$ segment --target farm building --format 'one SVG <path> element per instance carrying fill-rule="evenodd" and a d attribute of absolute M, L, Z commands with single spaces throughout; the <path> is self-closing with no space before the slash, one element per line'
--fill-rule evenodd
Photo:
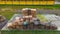
<path fill-rule="evenodd" d="M 16 4 L 20 5 L 18 4 L 23 5 L 54 5 L 56 3 L 54 1 L 56 0 L 0 0 L 0 4 Z"/>

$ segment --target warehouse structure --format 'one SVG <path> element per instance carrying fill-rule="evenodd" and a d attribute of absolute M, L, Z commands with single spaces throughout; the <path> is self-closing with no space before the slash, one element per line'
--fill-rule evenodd
<path fill-rule="evenodd" d="M 56 0 L 0 0 L 0 4 L 15 4 L 26 5 L 54 5 L 56 3 L 54 1 Z"/>

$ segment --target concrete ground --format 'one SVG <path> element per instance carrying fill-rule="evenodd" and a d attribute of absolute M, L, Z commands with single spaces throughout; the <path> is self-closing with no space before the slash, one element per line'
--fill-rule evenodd
<path fill-rule="evenodd" d="M 22 15 L 20 14 L 14 14 L 13 16 L 7 23 L 2 29 L 3 30 L 10 30 L 7 28 L 7 24 L 13 22 L 15 19 L 15 17 L 22 17 Z"/>
<path fill-rule="evenodd" d="M 60 10 L 59 9 L 57 10 L 49 10 L 45 9 L 47 10 L 43 9 L 37 9 L 37 12 L 35 13 L 40 14 L 56 14 L 60 15 Z M 22 11 L 21 10 L 17 11 L 19 10 L 15 11 L 15 12 L 22 13 Z"/>

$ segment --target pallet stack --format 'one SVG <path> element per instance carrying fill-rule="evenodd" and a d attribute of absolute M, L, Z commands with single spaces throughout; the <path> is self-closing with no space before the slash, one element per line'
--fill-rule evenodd
<path fill-rule="evenodd" d="M 22 9 L 22 13 L 24 18 L 26 18 L 27 21 L 28 19 L 28 25 L 29 23 L 28 28 L 29 30 L 30 28 L 30 22 L 31 24 L 30 20 L 34 17 L 36 17 L 36 9 L 24 8 L 26 9 Z"/>
<path fill-rule="evenodd" d="M 26 8 L 27 9 L 22 9 L 23 11 L 22 12 L 23 16 L 27 16 L 31 15 L 33 17 L 37 16 L 36 15 L 36 9 L 32 9 Z"/>

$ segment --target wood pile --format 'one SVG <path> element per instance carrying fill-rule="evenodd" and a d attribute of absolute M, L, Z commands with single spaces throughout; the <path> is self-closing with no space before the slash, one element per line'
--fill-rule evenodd
<path fill-rule="evenodd" d="M 4 16 L 0 15 L 0 22 L 4 22 L 6 19 Z"/>

